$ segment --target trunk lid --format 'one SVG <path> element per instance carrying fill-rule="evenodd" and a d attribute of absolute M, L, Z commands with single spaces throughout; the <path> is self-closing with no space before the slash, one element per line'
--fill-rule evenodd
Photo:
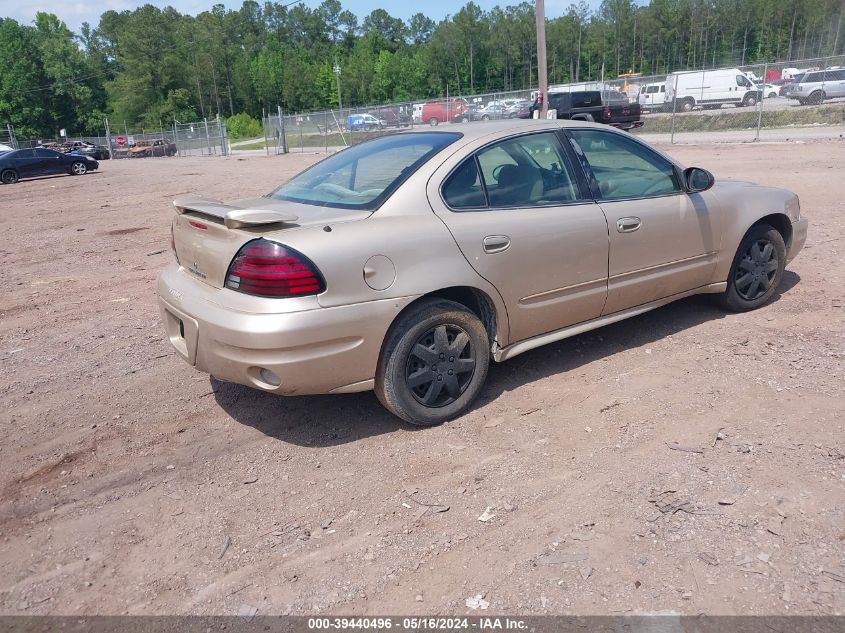
<path fill-rule="evenodd" d="M 300 204 L 268 198 L 250 198 L 228 203 L 210 199 L 191 197 L 174 199 L 176 214 L 173 224 L 173 243 L 178 262 L 184 270 L 199 280 L 217 288 L 222 288 L 231 262 L 242 246 L 248 242 L 261 237 L 283 243 L 285 233 L 317 225 L 321 227 L 333 222 L 363 219 L 370 215 L 372 211 L 357 211 Z"/>

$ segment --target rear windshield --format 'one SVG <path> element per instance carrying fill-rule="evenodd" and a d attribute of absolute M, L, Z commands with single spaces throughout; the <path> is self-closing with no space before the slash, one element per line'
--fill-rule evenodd
<path fill-rule="evenodd" d="M 461 134 L 444 132 L 426 132 L 422 133 L 408 133 L 385 136 L 350 147 L 317 164 L 293 178 L 270 194 L 271 198 L 315 205 L 362 210 L 376 209 L 406 179 L 435 154 L 461 137 Z"/>
<path fill-rule="evenodd" d="M 627 97 L 620 92 L 611 90 L 612 91 L 605 91 L 601 94 L 605 103 L 623 102 L 627 103 Z"/>

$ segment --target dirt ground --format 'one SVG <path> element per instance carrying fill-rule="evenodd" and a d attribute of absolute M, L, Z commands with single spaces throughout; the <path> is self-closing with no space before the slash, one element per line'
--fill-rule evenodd
<path fill-rule="evenodd" d="M 163 335 L 154 292 L 155 274 L 169 259 L 170 200 L 186 192 L 231 199 L 264 193 L 321 155 L 107 161 L 95 175 L 39 179 L 0 188 L 3 235 L 0 264 L 0 614 L 236 614 L 245 604 L 262 614 L 611 614 L 659 612 L 733 614 L 842 614 L 845 610 L 845 249 L 845 140 L 757 145 L 681 146 L 667 149 L 683 162 L 710 168 L 718 177 L 749 180 L 796 190 L 811 224 L 807 248 L 790 266 L 774 302 L 750 314 L 725 314 L 701 296 L 494 365 L 481 400 L 469 414 L 440 428 L 413 430 L 384 412 L 372 393 L 287 399 L 209 380 L 176 357 Z M 465 600 L 482 595 L 488 610 L 471 611 Z"/>

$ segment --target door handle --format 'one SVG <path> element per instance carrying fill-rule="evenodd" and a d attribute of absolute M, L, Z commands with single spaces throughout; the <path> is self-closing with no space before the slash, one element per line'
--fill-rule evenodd
<path fill-rule="evenodd" d="M 641 220 L 637 217 L 626 217 L 620 218 L 617 222 L 617 228 L 618 232 L 623 233 L 633 232 L 639 229 L 641 225 Z"/>
<path fill-rule="evenodd" d="M 495 235 L 491 236 L 486 236 L 483 240 L 483 248 L 485 253 L 491 254 L 501 252 L 507 249 L 510 244 L 510 239 L 508 236 L 500 235 Z"/>

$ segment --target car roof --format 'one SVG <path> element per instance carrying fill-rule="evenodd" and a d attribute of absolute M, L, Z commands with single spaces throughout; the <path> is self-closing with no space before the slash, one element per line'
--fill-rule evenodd
<path fill-rule="evenodd" d="M 509 119 L 494 121 L 482 121 L 469 123 L 457 123 L 435 128 L 420 126 L 399 133 L 408 134 L 424 132 L 459 132 L 465 140 L 472 140 L 500 134 L 504 136 L 532 130 L 554 130 L 564 128 L 590 128 L 608 130 L 615 130 L 605 125 L 581 121 L 546 119 Z"/>

